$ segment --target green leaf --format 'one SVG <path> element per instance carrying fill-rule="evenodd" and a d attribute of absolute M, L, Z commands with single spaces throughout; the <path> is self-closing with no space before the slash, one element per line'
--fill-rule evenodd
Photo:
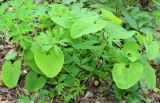
<path fill-rule="evenodd" d="M 148 60 L 152 60 L 156 58 L 158 56 L 159 50 L 159 44 L 155 41 L 150 42 L 152 43 L 145 43 L 146 52 L 147 54 Z"/>
<path fill-rule="evenodd" d="M 112 21 L 117 24 L 121 24 L 122 22 L 122 20 L 114 15 L 113 13 L 104 9 L 101 9 L 102 13 L 102 15 L 104 18 L 105 19 L 111 20 Z"/>
<path fill-rule="evenodd" d="M 19 100 L 18 98 L 17 103 L 30 103 L 34 101 L 28 96 L 24 95 L 20 95 Z"/>
<path fill-rule="evenodd" d="M 39 74 L 43 74 L 39 69 L 36 64 L 34 60 L 35 59 L 33 59 L 29 61 L 27 65 L 35 72 Z"/>
<path fill-rule="evenodd" d="M 53 35 L 50 35 L 46 33 L 42 32 L 41 32 L 39 36 L 36 37 L 36 40 L 33 44 L 32 49 L 36 48 L 37 44 L 38 45 L 43 49 L 41 50 L 47 52 L 49 50 L 53 47 L 55 42 L 55 38 L 53 38 Z"/>
<path fill-rule="evenodd" d="M 70 4 L 76 2 L 76 0 L 62 0 L 62 3 L 65 4 Z"/>
<path fill-rule="evenodd" d="M 12 0 L 11 2 L 10 0 L 10 5 L 13 6 L 14 9 L 19 9 L 22 4 L 23 6 L 23 1 L 21 0 Z"/>
<path fill-rule="evenodd" d="M 120 100 L 122 99 L 124 92 L 124 91 L 120 89 L 115 86 L 114 87 L 114 92 L 117 99 Z"/>
<path fill-rule="evenodd" d="M 43 88 L 46 83 L 46 78 L 42 77 L 44 76 L 37 77 L 37 73 L 36 73 L 32 71 L 30 71 L 27 75 L 25 81 L 25 88 L 30 92 L 37 91 L 42 88 Z"/>
<path fill-rule="evenodd" d="M 67 94 L 69 95 L 65 95 L 64 98 L 64 103 L 67 103 L 73 98 L 75 97 L 71 94 Z"/>
<path fill-rule="evenodd" d="M 43 95 L 49 95 L 49 91 L 47 90 L 42 90 L 38 92 L 40 93 L 38 94 Z"/>
<path fill-rule="evenodd" d="M 125 103 L 140 103 L 140 101 L 136 99 L 127 99 L 127 102 Z"/>
<path fill-rule="evenodd" d="M 98 19 L 100 17 L 96 16 L 90 16 L 86 17 L 81 17 L 77 20 L 75 22 L 72 26 L 71 29 L 71 35 L 73 39 L 75 39 L 87 34 L 92 33 L 93 33 L 97 32 L 101 30 L 106 26 L 106 22 L 104 20 Z"/>
<path fill-rule="evenodd" d="M 63 17 L 52 17 L 51 20 L 57 24 L 66 28 L 70 28 L 72 26 L 73 22 L 69 20 L 71 17 L 70 15 L 66 13 L 67 14 L 63 14 Z"/>
<path fill-rule="evenodd" d="M 83 43 L 73 44 L 73 47 L 76 49 L 99 49 L 99 46 L 93 46 L 99 42 L 100 41 L 94 40 L 88 40 L 90 41 L 81 42 Z"/>
<path fill-rule="evenodd" d="M 143 27 L 139 29 L 140 32 L 144 34 L 151 33 L 154 35 L 157 35 L 158 32 L 156 31 L 154 27 Z"/>
<path fill-rule="evenodd" d="M 68 68 L 64 68 L 66 71 L 67 72 L 73 77 L 76 77 L 78 74 L 80 70 L 78 67 L 70 66 L 66 67 Z"/>
<path fill-rule="evenodd" d="M 61 70 L 63 66 L 64 60 L 64 55 L 62 51 L 58 48 L 57 48 L 56 52 L 55 49 L 50 49 L 52 50 L 48 51 L 47 55 L 44 51 L 43 53 L 41 48 L 36 48 L 38 49 L 35 49 L 34 53 L 34 57 L 36 65 L 37 65 L 41 72 L 45 74 L 47 77 L 52 78 L 56 76 Z"/>
<path fill-rule="evenodd" d="M 65 88 L 64 83 L 59 83 L 56 85 L 56 89 L 58 93 L 58 95 L 61 95 L 64 89 Z"/>
<path fill-rule="evenodd" d="M 90 71 L 90 72 L 95 70 L 96 69 L 92 67 L 87 65 L 82 65 L 82 68 L 86 70 L 86 71 Z"/>
<path fill-rule="evenodd" d="M 140 47 L 137 43 L 136 41 L 131 40 L 126 42 L 125 43 L 123 46 L 122 50 L 126 57 L 132 62 L 133 62 L 140 59 L 140 52 L 139 54 Z"/>
<path fill-rule="evenodd" d="M 106 30 L 110 37 L 114 38 L 115 39 L 126 39 L 130 38 L 137 33 L 135 32 L 137 31 L 128 31 L 124 29 L 124 28 L 117 24 L 111 21 L 106 21 L 107 24 L 106 29 Z"/>
<path fill-rule="evenodd" d="M 8 7 L 9 6 L 8 3 L 3 3 L 2 5 L 1 3 L 0 10 L 0 14 L 3 14 Z"/>
<path fill-rule="evenodd" d="M 112 72 L 113 79 L 115 82 L 118 88 L 123 89 L 128 89 L 133 86 L 138 82 L 142 75 L 143 71 L 143 67 L 141 63 L 137 62 L 132 62 L 134 63 L 130 63 L 128 68 L 127 65 L 123 63 L 119 63 L 115 64 Z"/>
<path fill-rule="evenodd" d="M 116 62 L 127 63 L 130 61 L 123 55 L 122 55 L 121 51 L 118 49 L 113 47 L 109 49 L 107 53 L 106 52 L 104 56 L 108 58 L 110 60 Z"/>
<path fill-rule="evenodd" d="M 73 87 L 75 84 L 75 78 L 74 78 L 71 76 L 67 75 L 64 81 L 64 86 L 69 87 Z"/>
<path fill-rule="evenodd" d="M 53 4 L 52 7 L 51 11 L 52 11 L 54 15 L 61 16 L 64 12 L 66 10 L 64 6 L 59 4 Z"/>
<path fill-rule="evenodd" d="M 156 87 L 156 76 L 154 70 L 150 65 L 151 64 L 146 63 L 144 67 L 144 69 L 142 77 L 142 81 L 146 83 L 146 85 L 144 86 L 146 86 L 150 89 L 154 90 L 158 89 Z"/>
<path fill-rule="evenodd" d="M 153 35 L 150 33 L 148 33 L 147 36 L 147 38 L 146 38 L 149 43 L 153 41 Z"/>
<path fill-rule="evenodd" d="M 51 20 L 57 24 L 66 28 L 70 28 L 73 23 L 74 17 L 73 19 L 74 15 L 73 17 L 68 10 L 63 6 L 59 4 L 53 4 L 52 7 L 50 14 L 51 16 Z"/>
<path fill-rule="evenodd" d="M 107 77 L 109 73 L 107 72 L 106 72 L 99 70 L 94 70 L 95 74 L 102 79 L 104 79 L 104 81 Z"/>
<path fill-rule="evenodd" d="M 139 44 L 142 45 L 143 45 L 144 40 L 145 36 L 140 34 L 141 33 L 137 32 L 136 36 L 135 36 L 138 41 Z"/>
<path fill-rule="evenodd" d="M 17 54 L 18 53 L 12 52 L 14 53 L 10 52 L 12 53 L 8 53 L 5 58 L 7 59 L 5 60 L 10 60 L 15 58 Z"/>
<path fill-rule="evenodd" d="M 18 82 L 20 74 L 21 70 L 20 72 L 21 68 L 21 60 L 20 59 L 16 61 L 12 64 L 10 61 L 5 61 L 2 67 L 2 80 L 4 83 L 8 88 L 12 88 L 16 86 Z"/>
<path fill-rule="evenodd" d="M 117 0 L 117 1 L 119 5 L 118 5 L 121 12 L 124 16 L 125 20 L 132 28 L 137 29 L 138 29 L 137 24 L 137 23 L 129 14 L 124 4 L 123 5 L 123 1 L 119 0 Z"/>
<path fill-rule="evenodd" d="M 81 63 L 80 58 L 79 58 L 75 55 L 73 56 L 72 57 L 72 58 L 74 62 L 75 63 L 79 66 L 81 66 Z"/>

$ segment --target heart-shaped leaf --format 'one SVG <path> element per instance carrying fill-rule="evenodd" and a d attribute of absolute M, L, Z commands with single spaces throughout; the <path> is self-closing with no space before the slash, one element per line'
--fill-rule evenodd
<path fill-rule="evenodd" d="M 18 60 L 13 63 L 13 64 L 9 61 L 5 61 L 2 67 L 2 80 L 4 83 L 8 88 L 12 88 L 16 86 L 18 82 L 20 74 L 21 66 L 21 60 Z"/>
<path fill-rule="evenodd" d="M 119 63 L 120 64 L 115 64 L 112 72 L 113 79 L 115 82 L 118 88 L 123 89 L 127 89 L 131 87 L 137 83 L 141 77 L 143 72 L 143 67 L 141 63 L 137 62 L 132 62 L 134 63 L 130 63 L 128 68 L 126 65 L 127 64 Z"/>
<path fill-rule="evenodd" d="M 25 81 L 25 88 L 30 92 L 37 91 L 42 88 L 43 88 L 46 83 L 46 78 L 42 77 L 44 76 L 37 77 L 37 73 L 36 73 L 32 71 L 30 71 L 27 75 Z"/>
<path fill-rule="evenodd" d="M 43 52 L 41 48 L 37 48 L 36 50 L 35 48 L 34 55 L 35 62 L 38 67 L 42 73 L 43 73 L 48 77 L 52 78 L 56 76 L 61 70 L 63 66 L 64 60 L 64 55 L 62 51 L 58 48 L 56 49 L 58 50 L 52 49 L 50 51 L 49 50 L 47 55 L 45 52 Z"/>

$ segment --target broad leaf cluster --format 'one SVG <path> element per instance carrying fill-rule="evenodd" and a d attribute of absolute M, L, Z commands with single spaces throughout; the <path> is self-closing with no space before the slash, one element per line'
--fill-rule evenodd
<path fill-rule="evenodd" d="M 159 51 L 159 45 L 157 41 L 153 39 L 152 32 L 145 32 L 149 23 L 153 18 L 148 16 L 147 12 L 137 14 L 138 10 L 135 7 L 130 13 L 137 15 L 131 18 L 120 2 L 119 6 L 124 18 L 118 18 L 112 11 L 105 8 L 98 10 L 99 12 L 88 10 L 79 5 L 72 5 L 71 7 L 67 7 L 61 4 L 55 4 L 57 3 L 50 4 L 46 3 L 42 4 L 36 4 L 31 0 L 24 1 L 22 0 L 12 0 L 0 5 L 0 32 L 5 33 L 4 35 L 10 38 L 14 45 L 18 45 L 18 48 L 15 48 L 16 52 L 15 55 L 8 55 L 6 60 L 3 65 L 2 70 L 2 80 L 7 87 L 12 88 L 16 86 L 20 77 L 21 69 L 27 68 L 27 74 L 25 80 L 25 88 L 31 93 L 43 88 L 47 84 L 53 85 L 55 90 L 54 92 L 54 96 L 63 95 L 65 102 L 67 102 L 74 97 L 84 92 L 86 88 L 84 84 L 87 80 L 95 76 L 103 80 L 107 80 L 107 77 L 111 77 L 115 84 L 115 92 L 128 90 L 139 84 L 139 83 L 149 90 L 157 91 L 156 82 L 156 76 L 154 70 L 148 61 L 154 60 L 158 57 Z M 126 28 L 122 27 L 122 23 L 125 23 L 126 21 L 131 28 Z M 63 3 L 68 4 L 76 0 L 68 0 L 70 1 L 63 0 Z M 63 94 L 64 90 L 69 91 Z M 160 20 L 159 16 L 155 16 Z"/>

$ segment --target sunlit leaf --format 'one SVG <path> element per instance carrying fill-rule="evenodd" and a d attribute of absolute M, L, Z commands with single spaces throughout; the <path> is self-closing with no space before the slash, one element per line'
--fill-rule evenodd
<path fill-rule="evenodd" d="M 111 20 L 112 21 L 117 24 L 121 24 L 122 22 L 122 20 L 114 15 L 113 13 L 104 9 L 101 9 L 102 13 L 102 15 L 104 18 L 105 19 Z"/>
<path fill-rule="evenodd" d="M 112 72 L 113 79 L 115 82 L 118 88 L 123 89 L 128 89 L 133 86 L 138 82 L 141 77 L 143 73 L 143 67 L 141 63 L 137 62 L 133 62 L 132 64 L 131 62 L 127 68 L 127 65 L 123 63 L 119 63 L 115 64 Z"/>
<path fill-rule="evenodd" d="M 92 33 L 93 33 L 97 32 L 101 30 L 106 26 L 106 22 L 103 20 L 97 18 L 99 17 L 95 16 L 90 16 L 88 17 L 82 17 L 75 21 L 76 22 L 72 25 L 71 30 L 71 34 L 72 38 L 73 38 L 75 39 L 87 34 Z"/>
<path fill-rule="evenodd" d="M 43 73 L 48 77 L 52 78 L 56 76 L 61 70 L 63 66 L 64 61 L 64 57 L 63 53 L 59 48 L 57 54 L 56 51 L 53 49 L 52 48 L 49 52 L 48 50 L 48 53 L 43 52 L 41 48 L 37 48 L 34 52 L 34 59 L 36 64 L 42 73 Z"/>
<path fill-rule="evenodd" d="M 7 87 L 12 88 L 16 86 L 18 82 L 20 76 L 21 70 L 20 72 L 21 68 L 21 60 L 20 59 L 18 60 L 13 63 L 9 61 L 5 61 L 2 67 L 2 80 Z"/>

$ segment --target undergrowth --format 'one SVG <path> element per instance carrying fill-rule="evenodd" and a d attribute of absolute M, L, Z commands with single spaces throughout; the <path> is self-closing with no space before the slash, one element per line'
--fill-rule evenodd
<path fill-rule="evenodd" d="M 124 2 L 121 0 L 100 0 L 99 2 L 91 0 L 80 0 L 79 2 L 75 0 L 63 0 L 56 3 L 49 3 L 46 1 L 39 4 L 34 3 L 32 0 L 11 0 L 6 2 L 1 2 L 0 7 L 0 36 L 4 41 L 9 39 L 9 41 L 12 45 L 11 50 L 5 57 L 5 60 L 2 67 L 2 80 L 8 88 L 13 88 L 17 86 L 21 73 L 24 68 L 27 72 L 25 78 L 24 86 L 30 94 L 35 92 L 44 94 L 50 97 L 52 102 L 54 98 L 56 98 L 66 103 L 78 96 L 82 95 L 87 89 L 87 81 L 91 80 L 94 76 L 93 84 L 97 86 L 105 81 L 110 82 L 110 89 L 113 90 L 113 95 L 119 100 L 125 99 L 127 103 L 137 103 L 144 102 L 149 103 L 150 101 L 147 97 L 142 96 L 150 91 L 158 92 L 159 90 L 156 85 L 156 77 L 154 69 L 152 68 L 151 61 L 158 64 L 159 54 L 159 39 L 160 21 L 159 2 L 155 0 L 152 2 L 147 4 L 148 6 L 143 8 L 143 3 L 139 3 L 138 0 L 129 0 Z M 24 100 L 31 100 L 22 96 L 18 101 Z"/>

